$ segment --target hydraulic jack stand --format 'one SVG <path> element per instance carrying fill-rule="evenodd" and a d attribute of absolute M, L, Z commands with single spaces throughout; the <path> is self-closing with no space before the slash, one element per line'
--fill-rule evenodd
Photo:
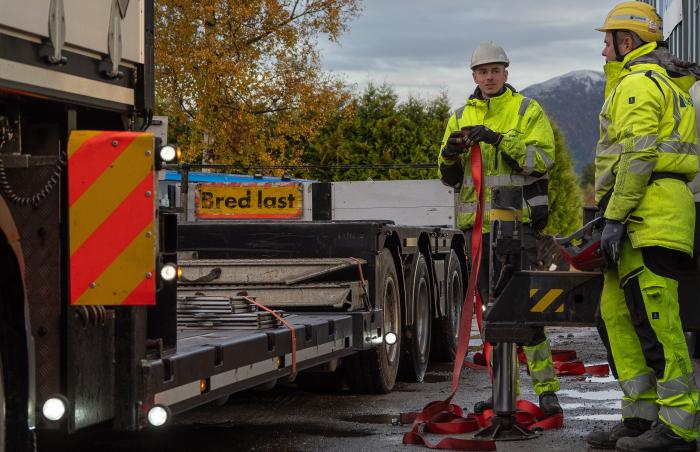
<path fill-rule="evenodd" d="M 489 247 L 489 301 L 486 314 L 505 285 L 512 275 L 523 268 L 522 237 L 522 203 L 523 195 L 520 187 L 497 187 L 492 190 L 491 225 L 491 235 Z M 478 432 L 475 437 L 504 441 L 524 440 L 535 438 L 536 434 L 518 425 L 516 421 L 516 390 L 518 370 L 515 339 L 497 343 L 493 349 L 493 375 L 492 390 L 494 415 L 491 419 L 491 425 Z M 514 330 L 520 329 L 517 325 L 513 325 Z"/>

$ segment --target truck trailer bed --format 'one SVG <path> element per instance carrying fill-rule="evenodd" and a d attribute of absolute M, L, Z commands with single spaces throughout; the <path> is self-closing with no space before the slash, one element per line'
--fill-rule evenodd
<path fill-rule="evenodd" d="M 292 333 L 285 325 L 260 330 L 240 329 L 183 329 L 178 331 L 176 351 L 159 359 L 143 361 L 144 389 L 153 397 L 152 403 L 165 405 L 175 414 L 205 403 L 219 399 L 233 393 L 287 377 L 292 374 Z M 363 341 L 362 334 L 355 336 L 353 327 L 361 328 L 365 313 L 338 314 L 334 313 L 302 314 L 286 314 L 285 319 L 293 326 L 296 336 L 296 371 L 307 369 L 353 353 L 357 349 L 354 340 Z"/>

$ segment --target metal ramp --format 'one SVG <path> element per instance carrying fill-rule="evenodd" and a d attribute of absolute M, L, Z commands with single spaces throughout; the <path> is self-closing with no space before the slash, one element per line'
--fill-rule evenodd
<path fill-rule="evenodd" d="M 360 265 L 365 264 L 366 260 L 351 258 L 310 258 L 306 259 L 226 259 L 204 260 L 182 260 L 178 263 L 183 271 L 178 286 L 178 300 L 213 298 L 235 300 L 244 293 L 254 298 L 266 307 L 277 308 L 309 308 L 314 309 L 355 310 L 366 306 L 361 278 Z"/>

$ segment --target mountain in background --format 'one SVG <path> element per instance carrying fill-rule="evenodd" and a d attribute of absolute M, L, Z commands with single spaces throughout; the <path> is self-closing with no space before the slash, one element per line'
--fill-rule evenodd
<path fill-rule="evenodd" d="M 603 72 L 583 70 L 570 72 L 561 76 L 527 87 L 520 92 L 524 95 L 536 99 L 543 107 L 551 121 L 557 124 L 563 131 L 574 161 L 576 172 L 580 175 L 583 168 L 593 161 L 595 149 L 599 136 L 599 124 L 598 115 L 604 100 L 605 78 Z"/>

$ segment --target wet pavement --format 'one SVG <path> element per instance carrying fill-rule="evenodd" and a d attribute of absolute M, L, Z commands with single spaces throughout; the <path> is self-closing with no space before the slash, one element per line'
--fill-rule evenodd
<path fill-rule="evenodd" d="M 424 383 L 399 382 L 391 394 L 373 396 L 352 394 L 346 391 L 327 392 L 305 391 L 293 385 L 277 387 L 266 392 L 250 391 L 235 395 L 223 406 L 208 405 L 176 417 L 173 424 L 161 430 L 126 435 L 110 433 L 92 437 L 83 434 L 65 450 L 112 452 L 168 451 L 207 452 L 240 451 L 409 451 L 428 450 L 422 447 L 402 445 L 402 436 L 411 428 L 398 422 L 400 413 L 418 410 L 430 401 L 444 399 L 449 393 L 452 367 L 448 364 L 435 364 L 430 367 Z M 619 401 L 622 394 L 616 381 L 611 377 L 560 376 L 561 388 L 559 397 L 565 412 L 564 428 L 542 432 L 533 440 L 510 442 L 498 442 L 498 451 L 588 451 L 584 436 L 591 430 L 609 428 L 619 421 Z M 548 335 L 554 349 L 574 349 L 585 365 L 605 363 L 605 351 L 594 328 L 548 328 Z M 460 387 L 454 402 L 469 409 L 477 402 L 491 394 L 487 373 L 465 368 L 461 374 Z M 522 398 L 535 402 L 537 398 L 529 382 L 524 365 L 520 365 Z M 434 441 L 441 439 L 439 435 L 427 435 Z M 474 342 L 472 350 L 478 348 Z M 470 438 L 469 434 L 460 437 Z"/>

